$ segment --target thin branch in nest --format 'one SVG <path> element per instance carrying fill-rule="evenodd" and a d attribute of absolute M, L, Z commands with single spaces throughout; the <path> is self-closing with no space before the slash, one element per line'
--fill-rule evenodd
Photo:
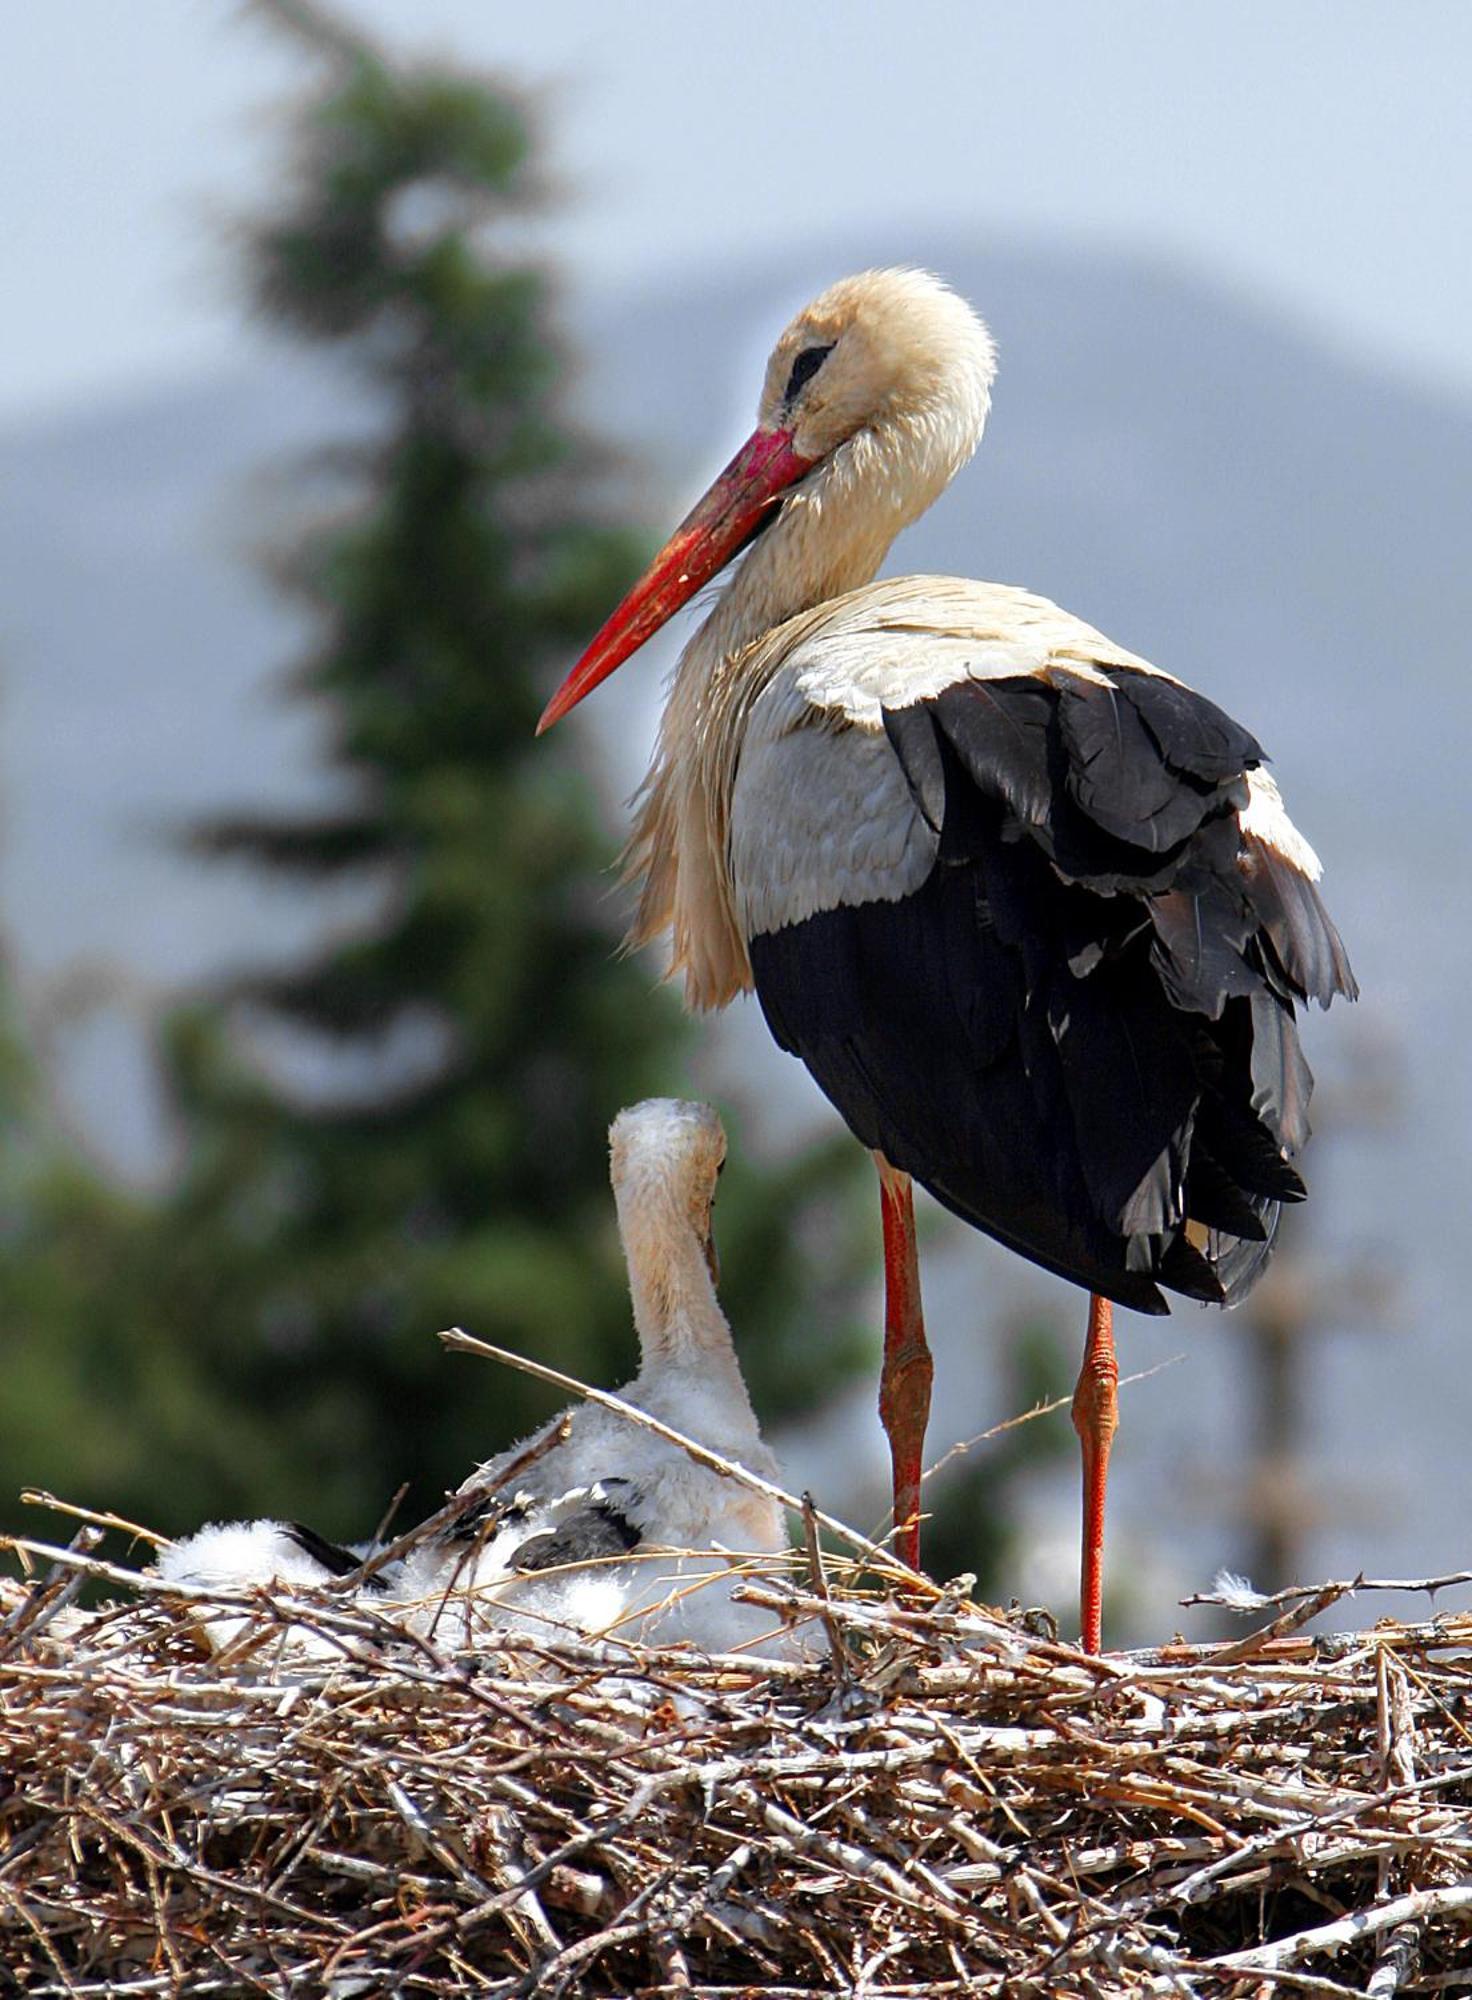
<path fill-rule="evenodd" d="M 506 1488 L 540 1458 L 566 1440 L 571 1418 L 565 1417 L 534 1440 L 505 1467 L 494 1481 L 467 1485 L 454 1492 L 437 1511 L 381 1548 L 375 1549 L 345 1581 L 350 1589 L 355 1587 L 426 1540 L 454 1527 L 466 1513 L 481 1505 L 488 1495 Z"/>
<path fill-rule="evenodd" d="M 936 1476 L 954 1459 L 965 1456 L 978 1447 L 1021 1427 L 1070 1406 L 1073 1399 L 1071 1393 L 1049 1399 L 1041 1399 L 1027 1410 L 995 1424 L 980 1433 L 951 1445 L 921 1476 L 922 1486 Z M 1146 1369 L 1121 1378 L 1116 1387 L 1121 1391 L 1145 1381 L 1181 1362 L 1186 1357 L 1177 1353 Z"/>
<path fill-rule="evenodd" d="M 448 1347 L 490 1358 L 609 1410 L 687 1453 L 694 1461 L 801 1515 L 801 1499 L 641 1410 L 612 1393 L 585 1385 L 575 1378 L 509 1350 L 484 1342 L 458 1327 L 442 1331 L 438 1337 Z M 938 1587 L 878 1544 L 828 1514 L 815 1510 L 817 1520 L 875 1569 L 906 1586 L 939 1595 Z"/>
<path fill-rule="evenodd" d="M 79 1594 L 86 1580 L 85 1573 L 66 1563 L 65 1556 L 89 1559 L 104 1537 L 101 1527 L 85 1524 L 78 1529 L 66 1551 L 58 1553 L 49 1571 L 0 1625 L 0 1659 L 4 1659 L 24 1642 L 37 1638 L 59 1614 L 66 1610 Z"/>
<path fill-rule="evenodd" d="M 1398 1927 L 1472 1912 L 1472 1883 L 1463 1882 L 1401 1896 L 1376 1907 L 1353 1911 L 1331 1923 L 1304 1930 L 1263 1945 L 1217 1957 L 1208 1963 L 1218 1969 L 1268 1972 L 1293 1967 L 1304 1958 L 1319 1954 L 1332 1954 Z"/>
<path fill-rule="evenodd" d="M 1360 1574 L 1351 1580 L 1328 1584 L 1287 1586 L 1273 1593 L 1250 1592 L 1251 1605 L 1243 1603 L 1242 1581 L 1223 1572 L 1209 1591 L 1196 1593 L 1178 1600 L 1183 1607 L 1208 1606 L 1232 1609 L 1265 1609 L 1278 1604 L 1290 1604 L 1332 1588 L 1341 1595 L 1372 1591 L 1435 1595 L 1443 1590 L 1472 1582 L 1472 1569 L 1419 1579 L 1369 1579 Z"/>
<path fill-rule="evenodd" d="M 173 1545 L 170 1538 L 108 1510 L 98 1510 L 65 1501 L 43 1489 L 25 1488 L 20 1493 L 22 1504 L 39 1507 L 81 1520 L 97 1527 L 122 1531 L 133 1541 L 140 1541 L 158 1549 Z"/>
<path fill-rule="evenodd" d="M 1207 1664 L 1219 1666 L 1239 1663 L 1251 1658 L 1273 1642 L 1289 1636 L 1347 1594 L 1352 1586 L 1331 1584 L 1304 1599 L 1267 1624 L 1240 1640 L 1221 1646 L 1209 1658 Z"/>
<path fill-rule="evenodd" d="M 805 1489 L 801 1496 L 801 1510 L 805 1547 L 814 1596 L 824 1608 L 819 1614 L 828 1642 L 835 1675 L 841 1687 L 846 1687 L 852 1679 L 852 1663 L 839 1622 L 832 1614 L 830 1597 L 818 1531 L 818 1513 L 812 1494 Z"/>

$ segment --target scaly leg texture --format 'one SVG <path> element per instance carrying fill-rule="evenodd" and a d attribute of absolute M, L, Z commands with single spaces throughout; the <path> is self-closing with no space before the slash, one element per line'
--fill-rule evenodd
<path fill-rule="evenodd" d="M 896 1553 L 913 1568 L 919 1569 L 919 1520 L 924 1441 L 930 1407 L 933 1364 L 925 1336 L 910 1176 L 894 1169 L 880 1153 L 874 1156 L 879 1175 L 885 1263 L 885 1341 L 878 1410 L 890 1444 L 892 1462 Z"/>
<path fill-rule="evenodd" d="M 1112 1305 L 1107 1299 L 1091 1294 L 1086 1351 L 1072 1403 L 1073 1422 L 1083 1450 L 1083 1532 L 1081 1574 L 1082 1645 L 1088 1653 L 1101 1651 L 1103 1542 L 1108 1461 L 1118 1422 L 1117 1403 L 1118 1368 L 1112 1331 Z"/>

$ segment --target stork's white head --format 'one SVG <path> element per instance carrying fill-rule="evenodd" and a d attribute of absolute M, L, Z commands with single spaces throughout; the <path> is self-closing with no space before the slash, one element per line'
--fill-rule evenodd
<path fill-rule="evenodd" d="M 619 1112 L 610 1129 L 611 1177 L 626 1248 L 633 1266 L 642 1250 L 657 1254 L 667 1243 L 670 1230 L 686 1226 L 704 1253 L 715 1277 L 711 1216 L 717 1182 L 726 1154 L 726 1139 L 719 1117 L 708 1104 L 670 1099 L 650 1099 Z"/>
<path fill-rule="evenodd" d="M 874 270 L 838 282 L 800 313 L 781 336 L 768 363 L 757 428 L 598 633 L 543 713 L 538 732 L 559 719 L 637 649 L 762 530 L 782 524 L 754 550 L 738 582 L 749 585 L 760 574 L 760 612 L 772 621 L 872 575 L 895 533 L 930 504 L 976 448 L 987 416 L 996 357 L 990 335 L 969 306 L 937 278 L 915 270 Z M 738 624 L 727 640 L 744 637 Z"/>
<path fill-rule="evenodd" d="M 908 269 L 872 270 L 838 281 L 797 315 L 784 331 L 769 360 L 758 414 L 761 430 L 789 435 L 793 452 L 810 465 L 821 463 L 860 432 L 879 433 L 894 429 L 932 441 L 943 484 L 973 452 L 985 426 L 996 354 L 987 328 L 964 300 L 931 273 Z"/>

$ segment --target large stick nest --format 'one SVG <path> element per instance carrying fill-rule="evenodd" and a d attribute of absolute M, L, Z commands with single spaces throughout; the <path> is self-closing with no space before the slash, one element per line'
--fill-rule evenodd
<path fill-rule="evenodd" d="M 512 1995 L 528 1994 L 1227 1995 L 1472 1992 L 1472 1615 L 1313 1639 L 1284 1618 L 1236 1644 L 1090 1659 L 955 1597 L 879 1597 L 802 1566 L 749 1588 L 817 1621 L 819 1658 L 773 1665 L 604 1643 L 453 1653 L 334 1588 L 206 1600 L 246 1606 L 251 1630 L 219 1657 L 201 1653 L 190 1594 L 97 1560 L 88 1529 L 66 1550 L 27 1545 L 55 1566 L 10 1596 L 0 1635 L 0 1980 L 27 1994 Z M 114 1608 L 78 1615 L 65 1601 L 85 1577 L 132 1593 Z"/>

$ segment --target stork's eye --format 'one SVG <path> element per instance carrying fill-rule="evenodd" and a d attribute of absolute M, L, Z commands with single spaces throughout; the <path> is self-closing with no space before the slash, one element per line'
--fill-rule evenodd
<path fill-rule="evenodd" d="M 790 403 L 818 370 L 836 343 L 804 349 L 795 359 L 784 395 L 784 401 Z"/>

